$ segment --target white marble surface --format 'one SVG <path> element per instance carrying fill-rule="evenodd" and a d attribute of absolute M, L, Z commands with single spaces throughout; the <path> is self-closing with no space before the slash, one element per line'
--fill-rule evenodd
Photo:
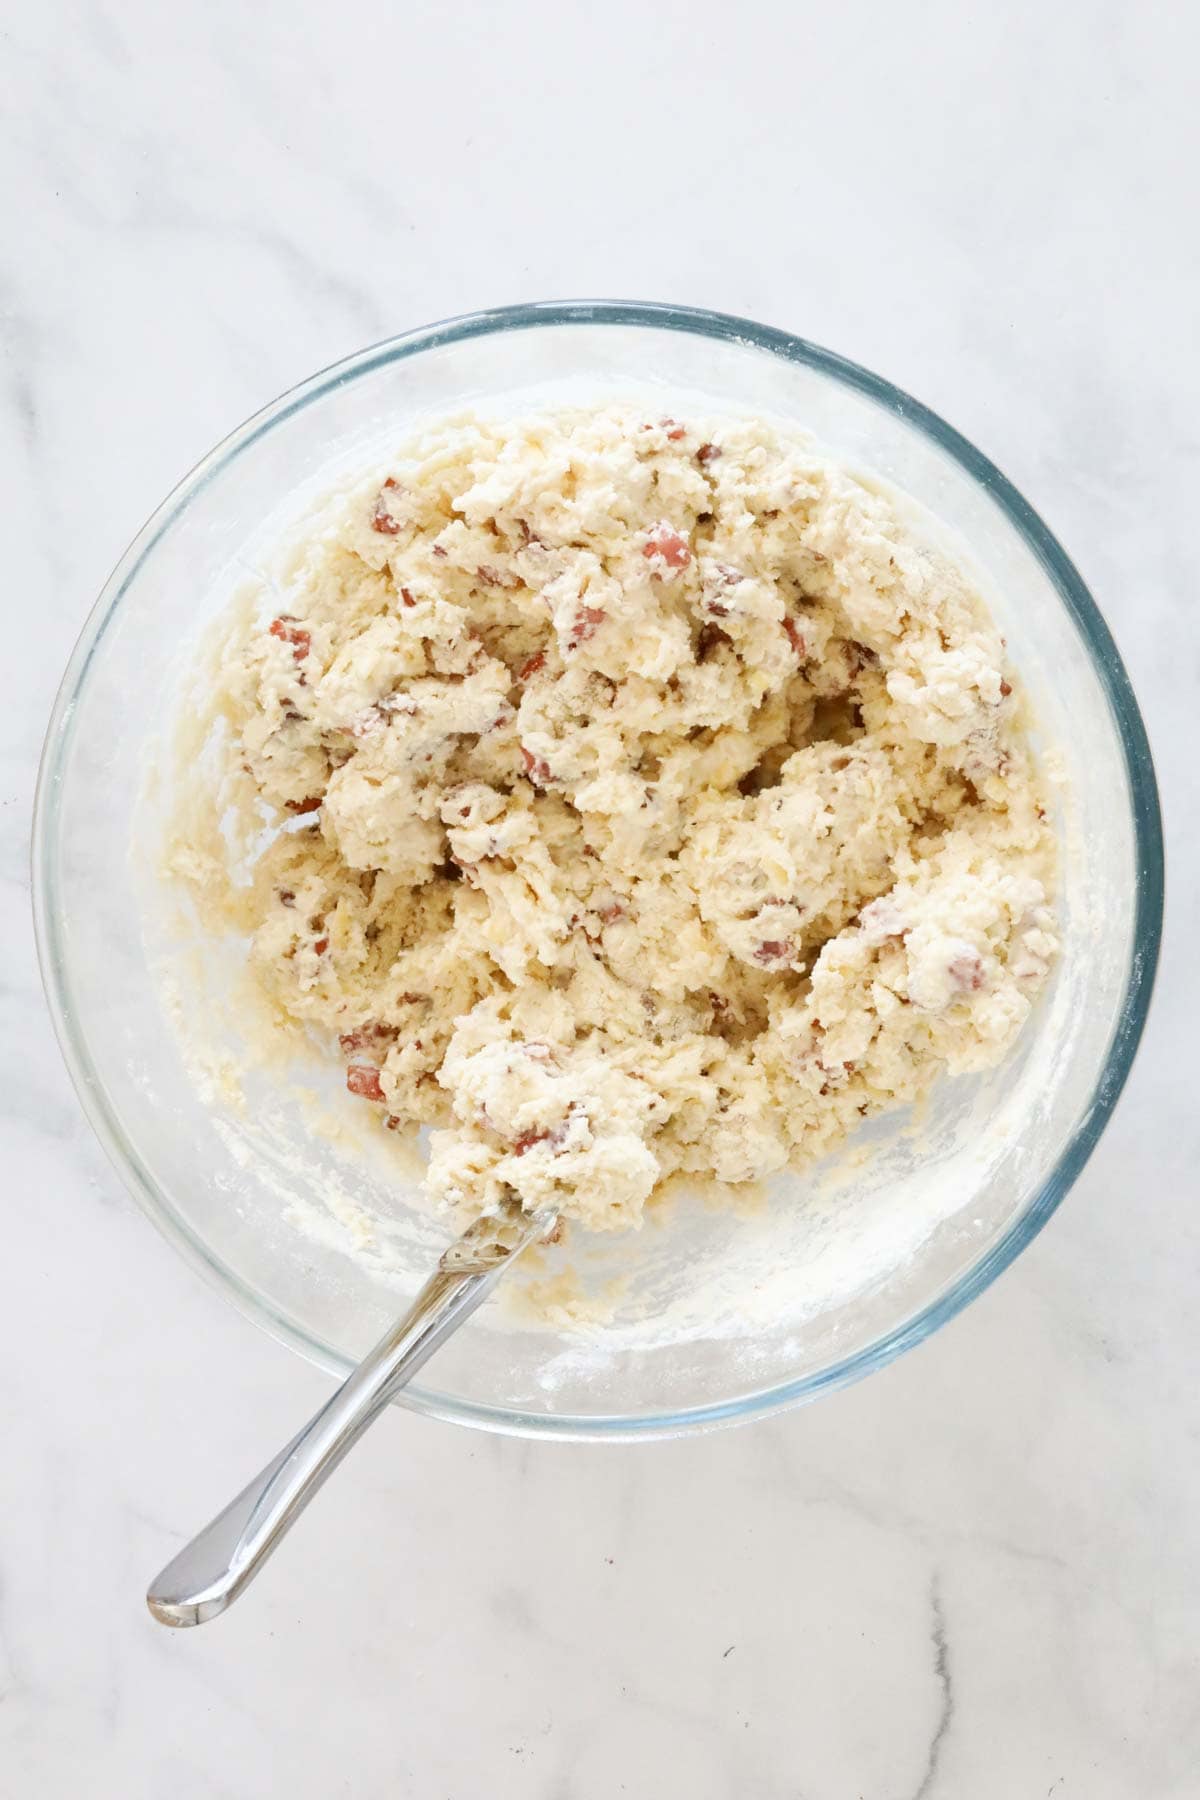
<path fill-rule="evenodd" d="M 163 7 L 144 0 L 9 5 L 0 37 L 4 494 L 6 703 L 0 711 L 0 1108 L 6 1223 L 0 1266 L 0 1794 L 7 1800 L 256 1800 L 260 1796 L 531 1800 L 1194 1800 L 1200 1792 L 1200 1251 L 1194 1059 L 1198 669 L 1195 531 L 1200 409 L 1194 9 L 1098 3 L 689 5 L 366 7 L 357 0 Z M 135 1210 L 80 1119 L 40 1001 L 28 917 L 25 839 L 41 731 L 63 661 L 106 570 L 163 491 L 228 427 L 310 370 L 391 331 L 490 302 L 585 292 L 705 302 L 793 328 L 878 368 L 940 409 L 999 462 L 1062 534 L 1114 626 L 1150 718 L 1173 838 L 1173 902 L 1155 1016 L 1118 1116 L 1067 1206 L 1000 1285 L 928 1346 L 859 1388 L 763 1426 L 667 1446 L 566 1449 L 492 1440 L 398 1414 L 381 1424 L 235 1613 L 200 1633 L 166 1634 L 141 1606 L 147 1574 L 319 1399 L 326 1383 L 203 1290 Z"/>

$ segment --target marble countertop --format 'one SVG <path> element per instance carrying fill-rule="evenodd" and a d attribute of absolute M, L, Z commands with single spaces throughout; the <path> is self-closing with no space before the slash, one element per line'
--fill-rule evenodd
<path fill-rule="evenodd" d="M 0 1279 L 4 1450 L 0 1508 L 0 1795 L 6 1800 L 256 1800 L 260 1796 L 516 1800 L 1195 1800 L 1200 1790 L 1200 1245 L 1193 1052 L 1198 880 L 1196 484 L 1200 471 L 1194 11 L 1016 0 L 998 7 L 770 4 L 427 9 L 53 0 L 10 12 L 0 43 L 0 130 L 9 224 L 0 252 L 8 695 L 0 716 L 0 1153 L 8 1210 Z M 394 330 L 497 301 L 598 293 L 706 303 L 795 329 L 883 372 L 949 417 L 1002 466 L 1062 536 L 1111 621 L 1149 716 L 1172 843 L 1172 905 L 1155 1013 L 1119 1112 L 1076 1190 L 1038 1241 L 981 1301 L 921 1350 L 857 1388 L 766 1424 L 665 1446 L 558 1447 L 487 1438 L 398 1413 L 380 1424 L 238 1609 L 203 1632 L 169 1634 L 151 1623 L 140 1598 L 148 1575 L 322 1397 L 327 1383 L 207 1292 L 139 1214 L 82 1122 L 40 1000 L 27 902 L 27 824 L 43 724 L 67 653 L 106 571 L 163 492 L 229 427 L 311 370 Z"/>

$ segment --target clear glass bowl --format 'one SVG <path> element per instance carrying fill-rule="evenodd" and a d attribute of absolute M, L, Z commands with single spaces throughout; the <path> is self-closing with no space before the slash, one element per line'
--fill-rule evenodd
<path fill-rule="evenodd" d="M 919 1342 L 985 1288 L 1042 1226 L 1080 1172 L 1118 1098 L 1143 1027 L 1158 952 L 1163 888 L 1160 820 L 1149 747 L 1125 671 L 1099 612 L 1061 547 L 1001 474 L 953 429 L 887 382 L 805 341 L 743 320 L 683 308 L 615 303 L 539 304 L 468 316 L 397 338 L 337 365 L 272 404 L 211 452 L 150 519 L 109 579 L 71 658 L 48 730 L 34 828 L 35 905 L 45 985 L 62 1047 L 88 1117 L 134 1194 L 165 1235 L 244 1312 L 305 1355 L 339 1373 L 367 1346 L 422 1278 L 443 1238 L 378 1145 L 312 1130 L 313 1107 L 263 1085 L 243 1110 L 188 1070 L 155 968 L 172 944 L 160 884 L 146 880 L 130 850 L 147 762 L 154 763 L 192 642 L 297 495 L 428 413 L 630 395 L 672 413 L 699 395 L 719 409 L 764 411 L 803 423 L 831 450 L 888 478 L 931 512 L 977 571 L 1035 706 L 1042 745 L 1062 767 L 1059 814 L 1065 953 L 1045 997 L 1005 1067 L 988 1077 L 943 1083 L 923 1118 L 882 1121 L 865 1134 L 871 1154 L 775 1183 L 771 1207 L 745 1220 L 684 1203 L 639 1235 L 588 1248 L 585 1281 L 626 1280 L 611 1325 L 536 1326 L 491 1305 L 430 1364 L 431 1385 L 407 1390 L 402 1402 L 446 1418 L 508 1432 L 587 1438 L 669 1434 L 768 1412 L 852 1380 Z M 231 946 L 195 943 L 193 973 L 176 963 L 186 1009 L 227 982 Z M 353 1138 L 360 1115 L 332 1063 L 309 1081 Z M 310 1223 L 298 1230 L 288 1210 L 298 1202 Z M 514 1287 L 547 1274 L 514 1270 Z"/>

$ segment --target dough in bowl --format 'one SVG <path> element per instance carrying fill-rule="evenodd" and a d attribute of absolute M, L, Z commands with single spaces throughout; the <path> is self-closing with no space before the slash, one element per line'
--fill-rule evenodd
<path fill-rule="evenodd" d="M 181 811 L 169 861 L 213 918 L 252 935 L 251 970 L 277 1021 L 340 1040 L 348 1088 L 392 1130 L 433 1126 L 426 1187 L 460 1225 L 516 1200 L 599 1230 L 632 1228 L 666 1179 L 677 1173 L 738 1186 L 825 1155 L 871 1114 L 919 1099 L 938 1078 L 997 1064 L 1020 1030 L 1055 955 L 1052 838 L 1005 648 L 971 582 L 922 529 L 915 509 L 815 451 L 803 435 L 763 421 L 609 408 L 434 423 L 311 518 L 229 626 L 209 709 L 224 757 L 221 789 Z M 255 844 L 248 882 L 236 865 Z"/>

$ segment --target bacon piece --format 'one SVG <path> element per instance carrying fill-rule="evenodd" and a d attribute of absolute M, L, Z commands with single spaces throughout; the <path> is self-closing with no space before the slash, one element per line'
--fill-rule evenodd
<path fill-rule="evenodd" d="M 525 771 L 535 785 L 544 786 L 553 780 L 548 762 L 543 758 L 537 756 L 522 744 L 521 751 L 525 766 Z"/>
<path fill-rule="evenodd" d="M 380 1072 L 377 1067 L 359 1064 L 352 1064 L 347 1068 L 346 1079 L 347 1089 L 353 1094 L 377 1102 L 382 1102 L 385 1098 L 380 1079 Z"/>
<path fill-rule="evenodd" d="M 583 605 L 576 615 L 571 627 L 568 639 L 568 647 L 574 649 L 592 637 L 608 614 L 602 609 Z"/>
<path fill-rule="evenodd" d="M 339 1036 L 339 1044 L 344 1053 L 349 1054 L 366 1048 L 377 1049 L 391 1044 L 398 1035 L 396 1028 L 379 1021 L 369 1021 L 363 1025 Z"/>
<path fill-rule="evenodd" d="M 783 627 L 791 645 L 799 660 L 804 661 L 808 653 L 807 641 L 794 618 L 786 617 L 783 623 Z"/>
<path fill-rule="evenodd" d="M 293 660 L 298 663 L 305 659 L 309 653 L 311 642 L 311 634 L 307 629 L 298 626 L 291 615 L 278 615 L 268 627 L 270 635 L 293 647 Z"/>
<path fill-rule="evenodd" d="M 375 502 L 370 520 L 371 528 L 382 535 L 397 536 L 401 528 L 399 522 L 395 520 L 389 511 L 384 493 L 399 491 L 399 483 L 390 475 L 384 482 Z"/>
<path fill-rule="evenodd" d="M 691 563 L 691 552 L 685 537 L 667 522 L 660 522 L 648 531 L 643 548 L 643 556 L 655 566 L 653 573 L 660 576 L 663 571 L 680 572 Z"/>
<path fill-rule="evenodd" d="M 477 578 L 489 587 L 504 589 L 510 589 L 520 585 L 517 578 L 511 578 L 491 565 L 481 565 L 476 570 Z"/>
<path fill-rule="evenodd" d="M 525 1154 L 538 1143 L 546 1141 L 550 1136 L 550 1132 L 526 1132 L 516 1139 L 512 1153 L 516 1156 L 521 1156 Z"/>
<path fill-rule="evenodd" d="M 964 993 L 979 991 L 984 985 L 985 980 L 982 960 L 976 951 L 962 951 L 948 964 L 948 973 L 953 983 Z"/>

